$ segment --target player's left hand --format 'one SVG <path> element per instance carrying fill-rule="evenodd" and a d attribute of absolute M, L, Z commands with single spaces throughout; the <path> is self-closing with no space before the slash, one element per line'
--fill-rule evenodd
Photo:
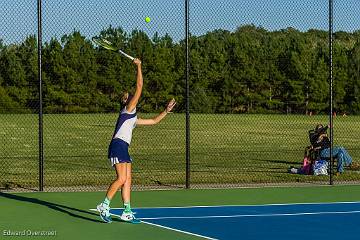
<path fill-rule="evenodd" d="M 166 108 L 166 112 L 168 113 L 172 111 L 172 110 L 176 104 L 176 102 L 174 98 L 168 103 L 168 104 Z"/>

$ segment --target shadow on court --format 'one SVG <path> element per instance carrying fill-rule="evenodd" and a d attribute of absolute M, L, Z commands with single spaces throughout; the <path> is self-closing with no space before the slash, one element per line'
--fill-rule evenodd
<path fill-rule="evenodd" d="M 67 214 L 72 217 L 93 222 L 98 222 L 103 223 L 102 221 L 98 220 L 88 217 L 80 215 L 78 214 L 83 214 L 92 216 L 93 217 L 98 217 L 98 214 L 88 211 L 55 203 L 50 202 L 42 200 L 35 198 L 20 196 L 12 194 L 1 192 L 0 193 L 0 197 L 2 197 L 14 200 L 36 204 L 44 206 L 56 211 L 66 214 Z M 118 221 L 115 219 L 113 219 L 113 221 Z"/>

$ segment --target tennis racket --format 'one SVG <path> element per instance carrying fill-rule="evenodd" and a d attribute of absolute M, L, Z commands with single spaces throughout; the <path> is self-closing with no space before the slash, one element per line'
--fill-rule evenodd
<path fill-rule="evenodd" d="M 109 41 L 103 38 L 95 37 L 93 37 L 92 40 L 95 43 L 99 46 L 100 46 L 108 50 L 114 51 L 119 53 L 128 58 L 129 58 L 132 62 L 135 58 L 129 55 L 120 49 L 115 46 Z"/>

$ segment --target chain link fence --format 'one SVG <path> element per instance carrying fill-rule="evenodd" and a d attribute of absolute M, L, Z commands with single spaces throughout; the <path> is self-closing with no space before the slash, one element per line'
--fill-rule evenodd
<path fill-rule="evenodd" d="M 257 184 L 329 183 L 329 176 L 310 176 L 288 173 L 291 167 L 300 168 L 304 157 L 304 148 L 310 145 L 308 132 L 318 124 L 328 125 L 330 108 L 329 103 L 330 94 L 329 85 L 329 1 L 280 1 L 232 1 L 215 1 L 210 4 L 205 1 L 192 1 L 190 13 L 191 49 L 191 104 L 192 117 L 191 138 L 191 156 L 192 184 L 198 183 L 200 187 L 209 184 L 217 184 L 221 186 L 239 186 Z M 334 182 L 359 182 L 358 161 L 359 157 L 358 138 L 359 121 L 357 107 L 348 99 L 355 96 L 349 88 L 358 89 L 358 80 L 359 71 L 353 69 L 359 62 L 353 60 L 354 67 L 346 61 L 358 58 L 359 28 L 356 14 L 359 4 L 353 1 L 335 1 L 335 24 L 333 61 L 334 65 L 334 116 L 351 112 L 349 117 L 336 117 L 334 121 L 334 146 L 344 146 L 353 158 L 353 166 L 345 168 L 344 174 L 334 176 Z M 337 173 L 337 159 L 332 173 Z"/>
<path fill-rule="evenodd" d="M 184 51 L 180 41 L 184 40 L 184 23 L 183 1 L 170 1 L 164 6 L 161 1 L 152 1 L 129 4 L 123 1 L 90 1 L 86 4 L 74 1 L 59 1 L 46 0 L 43 5 L 44 19 L 44 35 L 45 41 L 44 58 L 46 63 L 54 61 L 61 69 L 53 69 L 54 63 L 44 70 L 48 77 L 44 109 L 49 113 L 44 120 L 45 169 L 45 187 L 63 189 L 81 186 L 82 189 L 104 189 L 116 177 L 107 159 L 107 148 L 114 130 L 120 106 L 121 95 L 125 91 L 133 91 L 136 83 L 136 69 L 130 61 L 117 54 L 99 48 L 91 42 L 91 38 L 97 36 L 107 37 L 129 54 L 140 58 L 143 63 L 144 85 L 143 99 L 138 108 L 139 116 L 151 117 L 163 110 L 167 102 L 175 93 L 175 87 L 183 83 L 184 66 L 183 60 L 174 54 Z M 134 185 L 141 188 L 154 187 L 162 183 L 173 184 L 183 184 L 184 171 L 181 166 L 185 149 L 184 141 L 179 142 L 177 138 L 184 121 L 178 113 L 178 116 L 170 117 L 163 123 L 151 129 L 140 128 L 135 130 L 130 152 L 134 160 L 133 169 Z M 147 15 L 153 19 L 148 23 L 144 22 Z"/>
<path fill-rule="evenodd" d="M 126 52 L 141 59 L 143 63 L 144 91 L 138 109 L 140 117 L 149 118 L 163 110 L 168 100 L 175 96 L 178 103 L 175 112 L 158 125 L 150 127 L 136 127 L 129 153 L 133 159 L 133 181 L 135 189 L 184 187 L 189 176 L 191 188 L 218 187 L 232 187 L 271 184 L 329 184 L 329 176 L 312 176 L 288 173 L 289 167 L 301 167 L 305 147 L 310 145 L 308 131 L 320 123 L 326 125 L 329 121 L 329 37 L 328 28 L 329 0 L 288 1 L 236 0 L 220 1 L 190 0 L 189 13 L 189 46 L 190 62 L 189 77 L 190 145 L 186 144 L 186 69 L 185 0 L 133 2 L 108 0 L 66 1 L 42 0 L 42 52 L 43 86 L 44 190 L 49 191 L 90 190 L 104 190 L 115 176 L 107 158 L 107 148 L 114 130 L 119 110 L 121 94 L 127 90 L 135 90 L 136 69 L 129 60 L 117 54 L 97 47 L 90 39 L 96 36 L 105 36 Z M 39 178 L 38 98 L 37 39 L 37 1 L 6 1 L 1 11 L 0 42 L 0 94 L 1 154 L 0 187 L 4 189 L 37 189 Z M 356 164 L 360 154 L 358 137 L 360 127 L 358 90 L 360 86 L 360 68 L 358 1 L 334 1 L 334 76 L 334 144 L 346 147 Z M 353 168 L 346 168 L 344 173 L 334 177 L 335 184 L 359 182 L 359 175 L 354 163 Z M 190 174 L 186 176 L 186 146 L 190 146 Z M 145 23 L 147 15 L 152 19 Z"/>
<path fill-rule="evenodd" d="M 353 166 L 346 170 L 345 173 L 335 177 L 334 181 L 339 184 L 343 183 L 347 184 L 352 183 L 359 183 L 359 177 L 360 146 L 359 135 L 360 124 L 359 111 L 359 105 L 360 67 L 360 28 L 358 24 L 360 19 L 358 13 L 360 9 L 359 2 L 351 0 L 347 1 L 334 1 L 334 29 L 336 30 L 334 34 L 334 46 L 333 50 L 334 58 L 333 64 L 334 70 L 334 145 L 346 148 L 353 160 Z"/>
<path fill-rule="evenodd" d="M 39 106 L 38 101 L 38 83 L 37 78 L 38 74 L 37 61 L 37 30 L 36 1 L 3 1 L 0 11 L 1 18 L 0 25 L 0 125 L 1 132 L 0 137 L 0 160 L 1 164 L 0 173 L 0 188 L 12 188 L 37 189 L 39 176 L 38 157 L 38 120 L 37 115 Z"/>

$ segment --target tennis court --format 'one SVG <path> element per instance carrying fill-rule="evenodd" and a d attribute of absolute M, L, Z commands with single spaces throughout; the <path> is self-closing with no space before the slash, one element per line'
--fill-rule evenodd
<path fill-rule="evenodd" d="M 162 208 L 148 208 L 134 209 L 143 223 L 187 234 L 201 237 L 205 239 L 287 239 L 291 236 L 291 239 L 303 239 L 306 235 L 316 239 L 343 238 L 344 234 L 344 226 L 346 226 L 346 237 L 349 239 L 356 239 L 358 234 L 356 226 L 360 216 L 360 202 L 335 202 L 333 203 L 306 203 L 284 204 L 251 205 L 199 206 L 172 207 Z M 123 209 L 114 209 L 110 212 L 115 216 L 120 216 Z"/>
<path fill-rule="evenodd" d="M 168 0 L 128 1 L 16 0 L 3 2 L 0 14 L 0 239 L 25 239 L 96 240 L 100 239 L 151 240 L 225 239 L 238 240 L 359 239 L 356 226 L 360 219 L 360 44 L 360 0 L 295 0 L 289 1 L 267 0 Z M 133 224 L 119 220 L 124 205 L 129 216 L 133 210 L 142 224 Z M 110 224 L 103 223 L 95 209 L 99 203 L 104 203 L 102 218 L 107 219 L 109 206 L 114 221 Z M 109 156 L 113 161 L 134 159 L 133 165 L 118 164 L 115 172 L 108 160 Z M 110 146 L 113 139 L 122 139 L 123 152 Z M 107 195 L 106 190 L 112 182 L 123 189 L 123 196 L 111 187 Z M 322 162 L 322 171 L 314 171 L 317 162 Z M 337 150 L 329 159 L 332 149 Z"/>
<path fill-rule="evenodd" d="M 114 217 L 112 224 L 106 224 L 101 221 L 97 213 L 91 210 L 105 196 L 103 192 L 5 193 L 0 193 L 0 228 L 2 239 L 13 239 L 15 236 L 6 236 L 5 234 L 24 231 L 31 233 L 51 231 L 56 231 L 56 236 L 39 236 L 40 239 L 116 239 L 126 237 L 126 239 L 287 239 L 340 239 L 357 239 L 356 225 L 360 218 L 360 186 L 315 186 L 311 187 L 270 187 L 260 188 L 189 190 L 135 191 L 133 195 L 133 207 L 137 217 L 142 220 L 143 224 L 131 224 L 123 222 Z M 111 214 L 117 215 L 121 212 L 118 207 L 122 206 L 118 195 L 112 204 Z M 25 238 L 30 236 L 17 236 L 17 239 Z"/>

